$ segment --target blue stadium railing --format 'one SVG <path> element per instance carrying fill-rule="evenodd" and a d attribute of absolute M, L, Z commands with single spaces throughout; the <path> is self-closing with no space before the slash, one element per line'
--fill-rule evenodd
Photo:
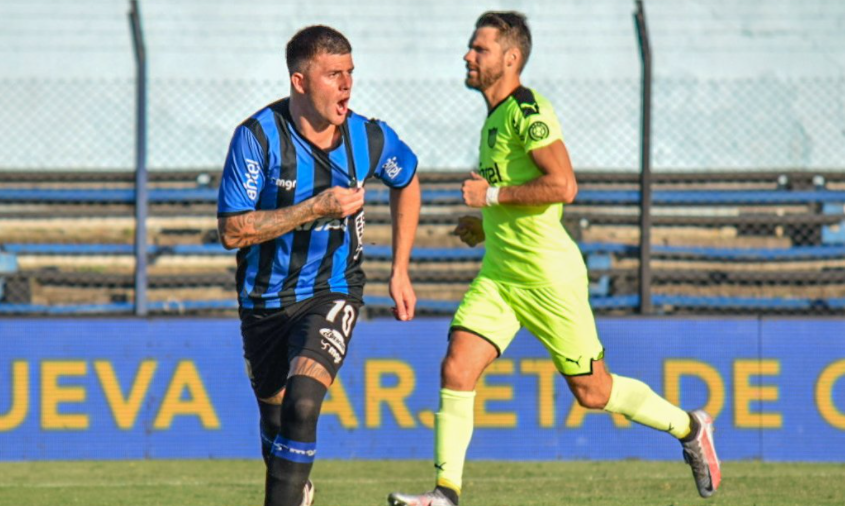
<path fill-rule="evenodd" d="M 726 248 L 653 245 L 652 254 L 657 258 L 712 260 L 757 261 L 845 259 L 845 245 L 799 246 L 788 248 Z M 23 255 L 131 255 L 134 251 L 133 245 L 127 244 L 35 244 L 11 243 L 0 246 L 0 251 Z M 429 262 L 445 262 L 482 260 L 484 248 L 413 248 L 412 261 Z M 235 251 L 228 251 L 218 244 L 194 245 L 149 246 L 149 255 L 210 256 L 222 256 L 233 255 Z M 624 256 L 632 256 L 638 253 L 638 246 L 618 243 L 579 243 L 583 255 L 602 254 L 612 254 Z M 387 261 L 392 258 L 391 247 L 370 245 L 364 248 L 368 260 Z"/>
<path fill-rule="evenodd" d="M 741 205 L 794 204 L 845 202 L 845 191 L 829 190 L 796 191 L 791 190 L 659 190 L 653 192 L 652 197 L 654 205 Z M 115 203 L 134 204 L 134 189 L 76 189 L 72 190 L 50 189 L 28 189 L 0 189 L 0 201 L 11 202 L 45 202 Z M 194 202 L 217 203 L 217 189 L 150 189 L 149 202 L 185 203 Z M 636 190 L 583 190 L 578 193 L 577 203 L 584 205 L 631 205 L 639 203 L 640 193 Z M 460 190 L 422 190 L 422 201 L 430 205 L 458 205 L 462 203 Z M 387 204 L 389 200 L 389 190 L 373 189 L 367 192 L 367 202 L 371 204 Z"/>
<path fill-rule="evenodd" d="M 666 259 L 709 260 L 743 262 L 845 259 L 845 215 L 840 224 L 822 227 L 822 245 L 782 248 L 729 248 L 653 245 L 652 257 Z M 773 190 L 671 190 L 653 191 L 653 204 L 668 206 L 677 205 L 794 205 L 819 204 L 821 214 L 842 215 L 845 191 L 819 189 L 807 191 L 777 189 Z M 655 294 L 652 304 L 693 308 L 769 309 L 797 310 L 819 308 L 844 309 L 845 298 L 818 299 L 796 298 L 665 295 Z M 130 189 L 8 189 L 0 189 L 0 201 L 6 202 L 130 204 L 134 202 L 134 191 Z M 50 244 L 0 243 L 0 251 L 18 255 L 131 255 L 135 252 L 132 244 Z M 0 314 L 19 313 L 70 314 L 132 312 L 132 303 L 50 306 L 31 304 L 0 304 Z M 580 247 L 592 269 L 609 269 L 611 257 L 635 257 L 638 253 L 638 246 L 618 243 L 580 243 Z M 150 189 L 150 203 L 215 203 L 218 190 L 207 188 L 191 189 Z M 411 258 L 418 262 L 479 261 L 483 255 L 482 248 L 415 248 Z M 640 193 L 636 190 L 582 190 L 577 197 L 579 205 L 633 205 L 639 203 Z M 224 310 L 236 308 L 235 300 L 150 302 L 150 311 L 165 313 L 206 310 Z M 640 304 L 637 295 L 608 295 L 608 277 L 602 277 L 590 300 L 596 309 L 635 308 Z M 218 256 L 233 254 L 217 244 L 150 246 L 148 253 L 153 256 L 176 255 Z M 427 205 L 460 205 L 462 193 L 458 190 L 430 190 L 423 190 L 423 202 Z M 446 313 L 453 310 L 457 302 L 424 300 L 419 302 L 421 310 Z M 391 259 L 390 246 L 368 246 L 365 251 L 368 259 L 378 261 Z M 389 191 L 382 189 L 368 190 L 367 202 L 376 205 L 388 203 Z M 392 303 L 389 298 L 370 297 L 367 303 L 379 307 L 389 307 Z"/>
<path fill-rule="evenodd" d="M 757 261 L 806 260 L 845 258 L 845 246 L 815 246 L 778 249 L 705 248 L 655 245 L 652 250 L 655 257 L 706 260 Z M 654 304 L 690 308 L 773 309 L 794 310 L 820 308 L 845 309 L 845 298 L 821 299 L 793 298 L 751 298 L 724 296 L 707 296 L 653 295 Z M 3 251 L 20 255 L 132 255 L 134 246 L 123 244 L 15 244 L 0 245 Z M 0 304 L 0 314 L 38 313 L 55 315 L 95 313 L 122 313 L 131 311 L 132 303 L 111 303 L 52 306 L 32 304 Z M 484 252 L 483 248 L 414 248 L 411 260 L 418 262 L 480 261 Z M 191 311 L 236 309 L 237 303 L 233 300 L 158 301 L 150 303 L 149 311 L 163 313 L 179 313 Z M 149 246 L 150 255 L 205 256 L 227 256 L 235 254 L 216 244 L 201 245 Z M 639 297 L 635 295 L 608 295 L 606 283 L 603 288 L 591 290 L 591 303 L 595 309 L 636 308 L 639 304 Z M 637 246 L 613 243 L 583 243 L 578 245 L 589 260 L 601 255 L 636 256 Z M 419 310 L 441 313 L 448 313 L 456 308 L 457 302 L 429 300 L 420 300 Z M 374 261 L 389 261 L 392 255 L 390 246 L 369 246 L 365 248 L 366 259 Z M 367 304 L 377 307 L 388 307 L 393 304 L 388 297 L 368 297 Z M 598 285 L 608 282 L 603 276 Z"/>
<path fill-rule="evenodd" d="M 755 298 L 718 296 L 708 297 L 677 295 L 652 295 L 656 306 L 672 306 L 692 309 L 699 308 L 746 309 L 776 309 L 793 311 L 819 309 L 829 309 L 840 310 L 845 309 L 845 298 L 820 299 L 798 298 Z M 124 314 L 132 312 L 134 305 L 130 302 L 103 304 L 50 305 L 28 304 L 0 304 L 0 314 L 46 314 L 55 316 L 85 314 Z M 152 312 L 170 314 L 181 314 L 186 312 L 215 310 L 220 311 L 237 309 L 237 302 L 233 299 L 217 300 L 151 301 L 148 308 Z M 639 297 L 635 295 L 623 295 L 621 296 L 599 296 L 590 298 L 591 305 L 594 309 L 635 308 L 639 306 Z M 417 312 L 444 313 L 453 313 L 460 303 L 453 301 L 419 300 L 417 304 Z M 395 305 L 389 297 L 365 297 L 365 302 L 368 306 L 387 308 Z"/>

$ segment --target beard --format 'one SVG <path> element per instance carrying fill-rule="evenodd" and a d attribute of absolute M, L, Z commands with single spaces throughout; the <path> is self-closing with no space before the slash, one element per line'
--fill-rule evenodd
<path fill-rule="evenodd" d="M 474 77 L 468 75 L 465 80 L 466 87 L 477 90 L 482 92 L 487 89 L 499 80 L 503 76 L 504 72 L 503 67 L 492 69 L 482 72 L 480 69 Z"/>

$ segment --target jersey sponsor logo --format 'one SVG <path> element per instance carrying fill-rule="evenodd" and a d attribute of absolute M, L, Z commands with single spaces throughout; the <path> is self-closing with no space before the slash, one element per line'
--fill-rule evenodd
<path fill-rule="evenodd" d="M 348 226 L 348 218 L 320 218 L 320 219 L 305 223 L 296 227 L 296 230 L 301 231 L 307 231 L 309 230 L 318 231 L 342 230 L 345 232 Z"/>
<path fill-rule="evenodd" d="M 342 335 L 339 331 L 332 329 L 328 328 L 324 328 L 319 331 L 322 336 L 331 344 L 344 356 L 346 352 L 346 345 Z"/>
<path fill-rule="evenodd" d="M 498 165 L 495 162 L 492 167 L 485 168 L 480 166 L 479 171 L 480 175 L 486 179 L 490 185 L 501 183 L 502 181 L 501 173 L 500 173 Z"/>
<path fill-rule="evenodd" d="M 395 156 L 390 158 L 383 164 L 382 168 L 391 179 L 395 179 L 395 177 L 403 170 L 397 163 Z"/>
<path fill-rule="evenodd" d="M 353 260 L 357 261 L 363 251 L 363 236 L 365 225 L 365 220 L 363 211 L 356 216 L 355 221 L 355 229 L 357 241 L 357 245 Z"/>
<path fill-rule="evenodd" d="M 256 200 L 258 189 L 258 177 L 261 171 L 259 164 L 255 161 L 250 159 L 245 159 L 246 165 L 246 179 L 243 183 L 243 186 L 247 192 L 247 196 L 252 200 Z"/>
<path fill-rule="evenodd" d="M 297 181 L 295 180 L 290 180 L 275 178 L 273 178 L 272 181 L 274 185 L 287 191 L 295 189 Z"/>
<path fill-rule="evenodd" d="M 497 128 L 492 128 L 488 130 L 488 132 L 487 143 L 489 147 L 489 148 L 493 148 L 495 146 L 497 138 L 498 130 Z"/>
<path fill-rule="evenodd" d="M 333 358 L 335 364 L 339 364 L 342 360 L 340 353 L 331 345 L 327 342 L 321 339 L 321 345 L 323 350 L 328 352 Z"/>
<path fill-rule="evenodd" d="M 532 140 L 539 141 L 544 139 L 549 136 L 549 128 L 545 123 L 541 121 L 537 121 L 529 127 L 529 135 Z"/>

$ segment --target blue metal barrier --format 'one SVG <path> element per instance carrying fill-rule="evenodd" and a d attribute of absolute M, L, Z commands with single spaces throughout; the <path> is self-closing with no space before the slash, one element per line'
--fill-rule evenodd
<path fill-rule="evenodd" d="M 798 191 L 780 190 L 663 190 L 653 192 L 653 203 L 657 205 L 786 205 L 845 202 L 845 191 L 831 190 Z M 0 189 L 0 201 L 49 203 L 60 202 L 122 203 L 127 204 L 134 203 L 134 189 L 84 189 L 76 190 L 20 188 L 16 189 Z M 152 203 L 174 203 L 197 202 L 213 204 L 217 202 L 217 190 L 209 188 L 190 189 L 150 189 L 148 200 Z M 639 203 L 640 193 L 636 190 L 581 190 L 574 203 L 589 205 L 633 205 Z M 462 205 L 462 195 L 460 190 L 422 190 L 422 201 L 430 205 Z M 367 189 L 367 203 L 383 205 L 389 203 L 389 189 Z"/>
<path fill-rule="evenodd" d="M 652 249 L 653 256 L 664 258 L 681 258 L 707 260 L 763 261 L 815 260 L 845 258 L 845 245 L 799 246 L 788 248 L 726 248 L 654 245 Z M 21 255 L 126 255 L 134 253 L 133 246 L 126 244 L 44 244 L 11 243 L 0 246 L 0 250 Z M 413 248 L 412 260 L 426 262 L 481 261 L 484 254 L 484 248 Z M 167 255 L 226 256 L 234 254 L 235 250 L 226 250 L 220 244 L 149 246 L 149 255 Z M 612 254 L 622 256 L 632 256 L 638 252 L 638 246 L 616 243 L 578 243 L 583 255 Z M 364 250 L 367 260 L 387 261 L 393 258 L 391 246 L 367 245 Z"/>
<path fill-rule="evenodd" d="M 835 215 L 842 216 L 842 220 L 836 224 L 823 226 L 821 232 L 822 244 L 837 244 L 841 245 L 845 244 L 845 204 L 839 202 L 834 203 L 825 203 L 822 209 L 822 213 L 828 215 Z"/>
<path fill-rule="evenodd" d="M 812 299 L 808 298 L 796 298 L 713 296 L 663 295 L 654 294 L 653 299 L 655 307 L 670 306 L 698 309 L 759 309 L 795 311 L 826 308 L 840 310 L 845 308 L 845 298 Z M 132 303 L 121 303 L 56 305 L 0 303 L 0 314 L 8 315 L 17 314 L 36 314 L 59 315 L 84 314 L 124 314 L 132 311 Z M 233 298 L 220 300 L 184 300 L 150 301 L 149 308 L 150 312 L 169 314 L 179 314 L 187 312 L 209 310 L 232 310 L 238 307 L 237 301 Z M 592 289 L 590 300 L 591 307 L 596 310 L 637 308 L 639 304 L 639 296 L 634 294 L 606 296 Z M 417 310 L 440 314 L 453 314 L 460 303 L 455 301 L 431 300 L 421 299 L 417 301 Z M 367 306 L 384 309 L 394 307 L 394 302 L 388 297 L 369 297 L 364 298 Z"/>

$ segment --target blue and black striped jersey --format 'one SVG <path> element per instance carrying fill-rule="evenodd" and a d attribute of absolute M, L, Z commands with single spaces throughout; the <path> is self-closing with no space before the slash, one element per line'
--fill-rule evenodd
<path fill-rule="evenodd" d="M 272 210 L 298 204 L 333 186 L 355 187 L 375 176 L 392 188 L 402 188 L 411 182 L 417 168 L 417 157 L 385 122 L 367 119 L 351 111 L 341 128 L 342 142 L 337 148 L 327 152 L 315 146 L 298 132 L 289 112 L 289 98 L 268 105 L 243 122 L 233 134 L 218 194 L 218 218 L 259 210 Z M 244 308 L 280 308 L 325 292 L 338 292 L 362 299 L 365 277 L 361 268 L 363 241 L 364 209 L 345 219 L 322 219 L 307 223 L 273 240 L 240 249 L 237 255 L 237 286 L 240 306 Z"/>

